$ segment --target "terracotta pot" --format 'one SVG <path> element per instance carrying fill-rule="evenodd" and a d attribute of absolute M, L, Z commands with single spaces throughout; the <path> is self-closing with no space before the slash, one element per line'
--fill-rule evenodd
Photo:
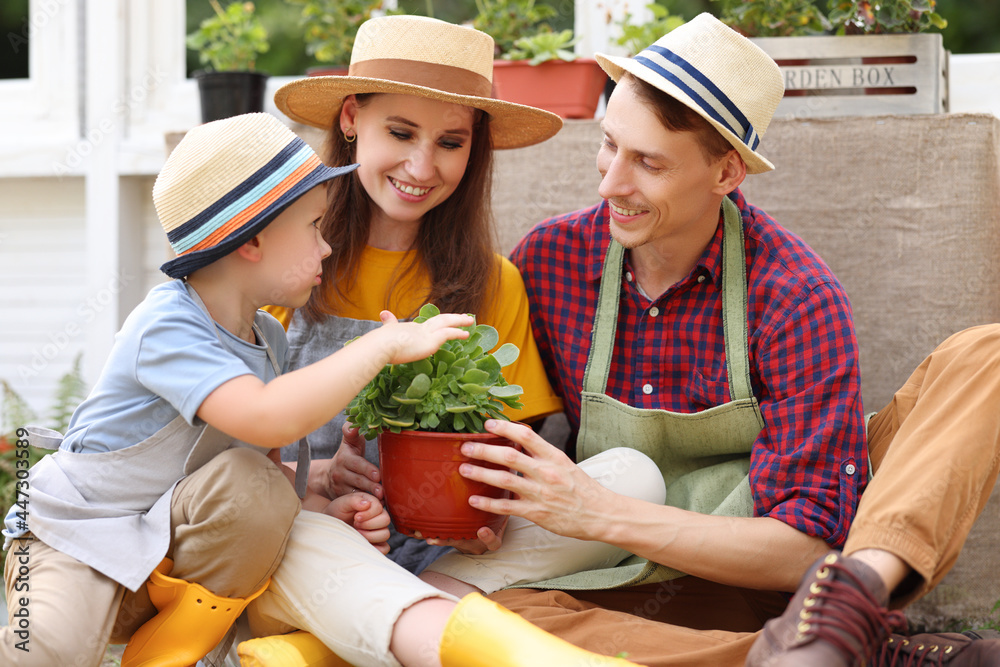
<path fill-rule="evenodd" d="M 397 530 L 412 537 L 418 530 L 423 538 L 460 539 L 474 539 L 479 528 L 485 526 L 497 533 L 508 518 L 471 507 L 468 502 L 470 496 L 477 495 L 495 498 L 510 498 L 510 492 L 462 477 L 457 470 L 462 462 L 473 462 L 484 467 L 501 468 L 492 464 L 472 460 L 459 453 L 462 443 L 468 441 L 520 447 L 509 440 L 493 434 L 445 433 L 402 431 L 401 433 L 383 432 L 377 438 L 381 473 L 388 511 Z"/>
<path fill-rule="evenodd" d="M 564 118 L 593 118 L 607 79 L 606 75 L 594 59 L 580 58 L 571 62 L 556 60 L 533 66 L 526 61 L 494 61 L 493 82 L 495 96 L 503 100 L 537 107 L 553 112 Z"/>

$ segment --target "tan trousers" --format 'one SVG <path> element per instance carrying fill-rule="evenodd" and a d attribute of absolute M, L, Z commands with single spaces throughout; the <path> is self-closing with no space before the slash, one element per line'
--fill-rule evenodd
<path fill-rule="evenodd" d="M 869 449 L 876 474 L 863 496 L 845 547 L 845 554 L 865 548 L 881 548 L 910 563 L 919 578 L 916 586 L 894 597 L 896 607 L 924 594 L 940 581 L 956 560 L 973 523 L 990 496 L 1000 465 L 1000 325 L 986 325 L 957 333 L 939 346 L 919 367 L 884 409 L 869 424 Z M 489 596 L 552 633 L 591 651 L 614 654 L 624 650 L 631 661 L 651 667 L 701 666 L 712 667 L 743 665 L 757 632 L 739 632 L 755 614 L 766 617 L 767 597 L 717 587 L 713 596 L 698 592 L 707 584 L 689 577 L 672 582 L 675 589 L 667 592 L 664 587 L 638 592 L 658 604 L 640 603 L 635 591 L 592 592 L 572 595 L 561 591 L 503 590 Z M 710 620 L 720 607 L 731 611 L 734 605 L 747 607 L 740 620 L 720 619 L 716 630 L 693 629 L 688 619 Z"/>
<path fill-rule="evenodd" d="M 170 576 L 200 583 L 215 594 L 227 597 L 243 597 L 261 588 L 280 562 L 292 523 L 301 506 L 285 475 L 261 453 L 247 448 L 229 449 L 177 484 L 171 502 L 172 539 L 167 555 L 175 561 Z M 4 570 L 10 627 L 0 628 L 0 665 L 51 667 L 88 667 L 100 665 L 108 643 L 126 643 L 134 630 L 155 614 L 144 585 L 135 593 L 77 560 L 30 536 L 13 542 Z"/>

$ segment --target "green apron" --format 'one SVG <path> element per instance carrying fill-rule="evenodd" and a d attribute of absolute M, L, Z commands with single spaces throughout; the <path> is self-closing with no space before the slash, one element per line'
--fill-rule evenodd
<path fill-rule="evenodd" d="M 696 413 L 676 413 L 663 410 L 634 408 L 605 395 L 616 331 L 624 251 L 622 246 L 612 239 L 605 259 L 593 329 L 590 356 L 585 370 L 577 451 L 580 461 L 613 447 L 626 446 L 643 452 L 658 465 L 666 485 L 666 504 L 704 514 L 747 517 L 754 515 L 748 476 L 751 447 L 765 424 L 751 389 L 747 335 L 747 291 L 742 219 L 736 205 L 727 197 L 723 199 L 724 220 L 722 282 L 723 324 L 731 402 Z M 616 567 L 577 573 L 533 584 L 534 588 L 574 590 L 615 588 L 671 580 L 685 573 L 632 555 Z"/>

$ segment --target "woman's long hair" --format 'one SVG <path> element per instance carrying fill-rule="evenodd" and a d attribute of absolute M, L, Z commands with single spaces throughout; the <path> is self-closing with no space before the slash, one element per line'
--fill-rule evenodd
<path fill-rule="evenodd" d="M 499 262 L 494 250 L 495 242 L 491 200 L 492 189 L 493 153 L 488 114 L 477 110 L 474 122 L 468 163 L 462 179 L 450 197 L 426 213 L 417 233 L 414 261 L 399 269 L 392 282 L 398 287 L 407 276 L 420 270 L 421 263 L 429 270 L 431 287 L 426 300 L 435 304 L 443 312 L 473 313 L 481 317 L 497 295 L 499 283 Z M 313 291 L 302 312 L 307 320 L 315 322 L 340 311 L 356 281 L 360 259 L 368 240 L 373 210 L 373 203 L 355 172 L 329 181 L 327 209 L 321 222 L 321 232 L 333 251 L 323 262 L 322 285 Z M 355 143 L 346 142 L 340 130 L 338 109 L 326 145 L 327 165 L 343 165 L 356 162 Z M 360 94 L 356 97 L 360 107 L 368 101 L 372 94 Z M 414 317 L 415 313 L 394 313 L 401 317 Z M 385 306 L 389 305 L 391 296 L 387 293 Z"/>

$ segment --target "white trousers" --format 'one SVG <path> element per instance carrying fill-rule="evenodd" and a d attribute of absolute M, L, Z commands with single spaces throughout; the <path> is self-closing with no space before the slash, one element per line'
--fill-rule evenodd
<path fill-rule="evenodd" d="M 295 520 L 281 564 L 273 574 L 270 587 L 247 608 L 251 635 L 255 637 L 286 633 L 297 629 L 309 631 L 343 659 L 358 667 L 400 666 L 389 649 L 394 624 L 405 609 L 423 599 L 434 598 L 457 599 L 425 583 L 387 558 L 371 545 L 356 530 L 339 520 L 316 512 L 302 511 Z"/>
<path fill-rule="evenodd" d="M 400 665 L 388 649 L 394 624 L 404 610 L 420 600 L 436 597 L 456 599 L 423 582 L 382 555 L 349 525 L 325 515 L 303 510 L 295 520 L 281 563 L 272 576 L 271 586 L 247 608 L 251 636 L 282 634 L 298 629 L 312 633 L 339 656 L 357 667 Z M 479 556 L 447 554 L 428 568 L 474 584 L 488 593 L 512 584 L 530 582 L 617 563 L 630 554 L 614 546 L 558 536 L 524 519 L 511 517 L 500 550 Z M 581 463 L 581 468 L 607 488 L 618 493 L 662 504 L 666 493 L 662 477 L 651 459 L 634 450 L 623 448 L 606 451 Z"/>
<path fill-rule="evenodd" d="M 455 552 L 444 555 L 424 570 L 438 572 L 476 586 L 488 594 L 509 586 L 535 582 L 588 570 L 614 566 L 632 554 L 612 545 L 564 537 L 548 531 L 525 519 L 512 516 L 508 522 L 500 549 L 481 555 L 468 555 Z M 606 488 L 619 494 L 661 505 L 665 502 L 665 485 L 661 474 L 653 461 L 636 450 L 624 447 L 607 450 L 580 463 L 579 467 Z"/>

